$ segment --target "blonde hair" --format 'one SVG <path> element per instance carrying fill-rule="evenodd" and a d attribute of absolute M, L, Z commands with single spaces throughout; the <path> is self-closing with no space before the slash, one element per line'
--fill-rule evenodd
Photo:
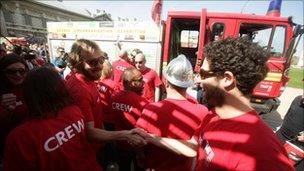
<path fill-rule="evenodd" d="M 84 59 L 84 56 L 87 56 L 94 53 L 94 51 L 100 51 L 102 52 L 97 44 L 93 41 L 85 39 L 78 39 L 72 46 L 71 51 L 69 54 L 68 60 L 72 67 L 73 68 L 80 70 L 82 66 L 83 65 L 81 65 Z"/>
<path fill-rule="evenodd" d="M 112 65 L 109 60 L 105 60 L 103 64 L 102 75 L 103 78 L 111 78 L 113 73 L 113 69 Z"/>

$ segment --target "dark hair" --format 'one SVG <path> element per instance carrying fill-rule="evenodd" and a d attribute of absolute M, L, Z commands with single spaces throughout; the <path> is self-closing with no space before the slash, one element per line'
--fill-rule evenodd
<path fill-rule="evenodd" d="M 204 55 L 210 64 L 210 70 L 214 72 L 219 75 L 223 74 L 226 71 L 231 71 L 236 78 L 238 89 L 245 95 L 251 94 L 254 88 L 260 81 L 264 79 L 266 75 L 268 70 L 266 65 L 269 55 L 265 50 L 256 43 L 253 43 L 246 39 L 240 38 L 229 38 L 216 41 L 212 42 L 205 46 L 204 51 Z"/>
<path fill-rule="evenodd" d="M 0 61 L 0 95 L 6 93 L 12 88 L 12 84 L 10 82 L 7 78 L 4 71 L 9 65 L 17 63 L 22 63 L 25 67 L 26 70 L 28 70 L 28 67 L 23 58 L 18 55 L 14 53 L 10 53 L 12 54 L 7 54 L 3 56 L 3 57 Z"/>
<path fill-rule="evenodd" d="M 42 67 L 30 71 L 26 78 L 24 82 L 24 95 L 25 101 L 29 110 L 29 116 L 32 118 L 41 118 L 52 117 L 56 116 L 58 111 L 72 103 L 72 100 L 65 86 L 64 80 L 63 80 L 55 69 L 48 67 Z"/>

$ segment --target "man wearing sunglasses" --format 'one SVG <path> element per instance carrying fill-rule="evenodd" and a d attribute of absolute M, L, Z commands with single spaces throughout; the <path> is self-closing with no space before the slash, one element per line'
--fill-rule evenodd
<path fill-rule="evenodd" d="M 103 118 L 101 96 L 98 90 L 98 81 L 102 72 L 102 68 L 104 60 L 103 53 L 95 42 L 89 40 L 83 39 L 78 39 L 72 46 L 71 51 L 69 57 L 69 61 L 72 67 L 74 72 L 67 81 L 67 87 L 70 93 L 74 99 L 76 103 L 82 111 L 85 117 L 85 122 L 87 133 L 87 137 L 89 141 L 97 143 L 108 141 L 119 140 L 125 140 L 132 144 L 138 145 L 146 143 L 144 139 L 137 134 L 145 135 L 142 131 L 138 129 L 117 131 L 107 131 L 103 130 L 103 124 L 102 126 Z M 99 149 L 97 144 L 94 144 L 95 150 Z"/>
<path fill-rule="evenodd" d="M 267 71 L 266 62 L 268 58 L 268 54 L 258 45 L 252 43 L 246 39 L 238 38 L 229 38 L 213 42 L 206 46 L 204 50 L 204 54 L 205 58 L 200 72 L 202 85 L 205 92 L 204 98 L 211 107 L 210 115 L 203 120 L 198 136 L 198 153 L 196 170 L 293 170 L 288 160 L 286 152 L 272 131 L 259 117 L 256 111 L 251 107 L 249 98 L 254 88 L 259 82 L 265 78 Z"/>
<path fill-rule="evenodd" d="M 135 62 L 135 67 L 142 73 L 144 82 L 144 87 L 142 96 L 148 100 L 150 102 L 155 102 L 155 90 L 159 91 L 159 89 L 162 85 L 162 81 L 161 80 L 157 74 L 153 69 L 146 67 L 146 62 L 145 55 L 142 53 L 138 53 L 135 57 L 134 64 Z M 156 100 L 157 102 L 159 99 Z"/>
<path fill-rule="evenodd" d="M 56 51 L 57 55 L 52 61 L 53 66 L 54 65 L 56 69 L 63 78 L 63 73 L 67 65 L 67 64 L 66 60 L 64 56 L 65 56 L 65 52 L 64 48 L 60 47 L 58 47 Z"/>

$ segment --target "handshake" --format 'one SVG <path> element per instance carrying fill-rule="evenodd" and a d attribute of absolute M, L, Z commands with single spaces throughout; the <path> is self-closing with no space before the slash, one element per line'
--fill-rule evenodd
<path fill-rule="evenodd" d="M 144 130 L 140 128 L 133 128 L 135 129 L 127 130 L 125 135 L 126 140 L 128 143 L 129 144 L 135 147 L 140 147 L 145 145 L 150 142 L 153 137 Z"/>
<path fill-rule="evenodd" d="M 133 129 L 128 131 L 126 138 L 127 142 L 134 147 L 140 147 L 150 143 L 162 148 L 166 149 L 180 155 L 183 155 L 187 157 L 195 157 L 197 154 L 197 150 L 198 146 L 197 141 L 193 138 L 189 140 L 177 139 L 170 138 L 157 136 L 152 134 L 147 133 L 145 130 L 139 128 L 135 128 Z"/>

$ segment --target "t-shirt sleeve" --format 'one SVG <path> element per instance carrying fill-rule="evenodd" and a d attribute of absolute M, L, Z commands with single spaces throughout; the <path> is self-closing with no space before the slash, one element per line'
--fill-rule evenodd
<path fill-rule="evenodd" d="M 154 72 L 155 77 L 154 81 L 154 85 L 157 87 L 161 85 L 162 85 L 162 81 L 161 80 L 155 71 Z"/>
<path fill-rule="evenodd" d="M 37 168 L 35 168 L 39 165 L 36 163 L 37 160 L 34 153 L 35 147 L 32 147 L 34 143 L 29 140 L 26 136 L 26 134 L 23 134 L 20 129 L 12 131 L 7 138 L 5 147 L 3 165 L 3 170 L 15 171 L 26 170 L 40 170 Z"/>

